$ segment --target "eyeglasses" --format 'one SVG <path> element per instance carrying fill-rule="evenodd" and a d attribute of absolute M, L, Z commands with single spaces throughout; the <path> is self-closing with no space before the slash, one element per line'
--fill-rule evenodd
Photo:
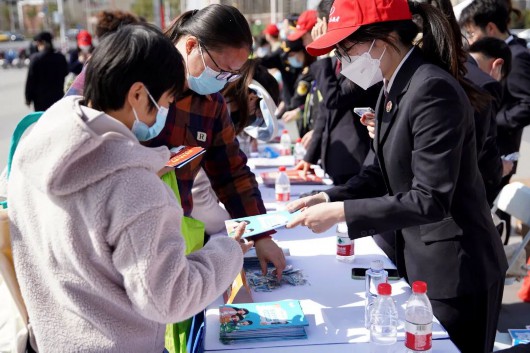
<path fill-rule="evenodd" d="M 201 46 L 203 48 L 219 71 L 219 72 L 216 77 L 217 80 L 224 80 L 229 82 L 233 82 L 240 78 L 241 74 L 224 70 L 220 68 L 218 64 L 215 61 L 212 56 L 204 45 L 200 44 L 199 45 L 199 50 L 201 50 L 201 56 L 202 54 Z"/>
<path fill-rule="evenodd" d="M 355 42 L 348 48 L 343 48 L 338 45 L 334 51 L 335 56 L 342 62 L 346 62 L 351 63 L 351 58 L 348 53 L 354 46 L 360 43 L 361 42 Z"/>

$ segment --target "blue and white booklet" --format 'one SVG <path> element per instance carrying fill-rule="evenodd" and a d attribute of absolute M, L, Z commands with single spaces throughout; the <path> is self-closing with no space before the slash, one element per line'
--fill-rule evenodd
<path fill-rule="evenodd" d="M 286 225 L 302 211 L 297 211 L 293 213 L 286 211 L 278 211 L 260 215 L 227 220 L 225 221 L 225 225 L 228 235 L 232 237 L 235 235 L 235 230 L 239 225 L 241 223 L 246 223 L 246 228 L 242 238 L 263 233 Z"/>
<path fill-rule="evenodd" d="M 508 329 L 508 332 L 512 340 L 512 345 L 525 344 L 529 344 L 530 342 L 530 328 L 525 328 L 527 329 Z"/>
<path fill-rule="evenodd" d="M 305 327 L 309 325 L 298 300 L 285 300 L 283 301 L 257 303 L 243 303 L 231 305 L 223 305 L 219 307 L 220 333 L 220 339 L 223 344 L 230 344 L 240 342 L 303 339 L 307 338 Z"/>

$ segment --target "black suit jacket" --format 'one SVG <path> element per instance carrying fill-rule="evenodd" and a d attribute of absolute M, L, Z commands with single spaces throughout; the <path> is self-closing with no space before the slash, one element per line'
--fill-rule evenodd
<path fill-rule="evenodd" d="M 377 159 L 373 165 L 364 168 L 359 175 L 349 180 L 347 184 L 331 189 L 328 193 L 332 201 L 343 200 L 350 238 L 355 238 L 392 230 L 396 231 L 396 253 L 398 269 L 409 281 L 425 280 L 429 287 L 429 297 L 433 299 L 452 298 L 486 290 L 496 281 L 502 279 L 508 266 L 500 238 L 493 224 L 480 174 L 478 170 L 473 115 L 473 111 L 464 91 L 456 80 L 445 71 L 423 60 L 420 49 L 414 49 L 397 74 L 389 93 L 388 104 L 380 95 L 376 110 L 377 126 L 374 143 Z M 381 190 L 388 191 L 383 196 Z"/>
<path fill-rule="evenodd" d="M 314 164 L 320 157 L 324 169 L 332 178 L 335 184 L 341 184 L 360 171 L 369 149 L 370 141 L 366 127 L 360 123 L 360 118 L 352 112 L 355 107 L 375 107 L 382 84 L 375 85 L 366 91 L 356 86 L 342 75 L 336 73 L 337 58 L 325 58 L 317 61 L 310 66 L 316 82 L 316 86 L 322 97 L 314 127 L 314 134 L 306 155 L 305 160 Z"/>
<path fill-rule="evenodd" d="M 530 52 L 526 47 L 521 44 L 520 39 L 516 38 L 508 44 L 512 54 L 512 69 L 506 80 L 503 99 L 503 104 L 496 117 L 498 128 L 498 141 L 501 155 L 508 154 L 519 150 L 522 133 L 523 128 L 530 124 Z"/>
<path fill-rule="evenodd" d="M 44 111 L 64 96 L 64 81 L 65 77 L 68 73 L 67 61 L 63 54 L 49 50 L 31 55 L 25 89 L 26 103 L 34 103 L 34 107 L 35 111 Z"/>
<path fill-rule="evenodd" d="M 500 190 L 502 177 L 503 168 L 497 141 L 497 127 L 495 117 L 502 101 L 502 88 L 501 84 L 480 69 L 474 59 L 468 54 L 468 60 L 466 64 L 467 72 L 465 78 L 475 84 L 479 89 L 490 95 L 492 100 L 483 111 L 475 111 L 474 113 L 478 160 L 479 169 L 485 185 L 488 204 L 492 206 L 495 198 Z"/>

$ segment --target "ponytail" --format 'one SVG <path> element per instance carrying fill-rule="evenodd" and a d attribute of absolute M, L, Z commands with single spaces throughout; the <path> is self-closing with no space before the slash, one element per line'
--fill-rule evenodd
<path fill-rule="evenodd" d="M 464 77 L 467 72 L 465 64 L 467 60 L 467 54 L 463 47 L 462 35 L 451 8 L 450 14 L 445 14 L 437 8 L 427 4 L 415 2 L 408 2 L 412 15 L 418 15 L 422 18 L 423 28 L 423 36 L 419 45 L 420 45 L 426 59 L 430 62 L 437 65 L 450 73 L 458 81 L 465 91 L 467 96 L 475 110 L 481 112 L 487 109 L 492 98 L 490 95 L 479 90 Z"/>
<path fill-rule="evenodd" d="M 172 41 L 176 43 L 181 36 L 186 33 L 182 29 L 184 25 L 198 10 L 191 10 L 183 13 L 179 16 L 173 20 L 169 27 L 165 30 L 164 34 Z"/>
<path fill-rule="evenodd" d="M 193 10 L 185 12 L 175 19 L 165 31 L 165 35 L 169 38 L 176 44 L 181 37 L 185 35 L 191 35 L 195 37 L 209 49 L 216 50 L 220 50 L 225 47 L 240 48 L 248 48 L 251 52 L 252 48 L 253 40 L 248 22 L 238 9 L 232 6 L 216 4 L 212 4 L 200 10 Z"/>
<path fill-rule="evenodd" d="M 248 100 L 249 98 L 248 85 L 252 82 L 255 64 L 254 60 L 248 60 L 242 68 L 242 76 L 236 81 L 228 83 L 221 93 L 228 103 L 234 103 L 237 105 L 239 113 L 239 121 L 233 121 L 236 134 L 241 133 L 248 124 L 250 119 L 250 109 Z"/>

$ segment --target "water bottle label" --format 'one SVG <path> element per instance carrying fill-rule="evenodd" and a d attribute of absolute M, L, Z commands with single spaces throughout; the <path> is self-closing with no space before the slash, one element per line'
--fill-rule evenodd
<path fill-rule="evenodd" d="M 432 348 L 432 323 L 426 324 L 415 324 L 407 321 L 405 324 L 406 337 L 405 338 L 405 346 L 412 350 L 419 351 L 423 351 L 428 350 Z"/>
<path fill-rule="evenodd" d="M 337 236 L 337 253 L 335 253 L 339 256 L 350 256 L 354 255 L 354 242 L 347 236 Z"/>
<path fill-rule="evenodd" d="M 280 155 L 283 156 L 291 155 L 291 151 L 289 147 L 289 149 L 287 148 L 283 148 L 283 146 L 280 150 Z"/>
<path fill-rule="evenodd" d="M 276 201 L 284 202 L 285 201 L 289 201 L 290 199 L 290 193 L 276 193 Z"/>

